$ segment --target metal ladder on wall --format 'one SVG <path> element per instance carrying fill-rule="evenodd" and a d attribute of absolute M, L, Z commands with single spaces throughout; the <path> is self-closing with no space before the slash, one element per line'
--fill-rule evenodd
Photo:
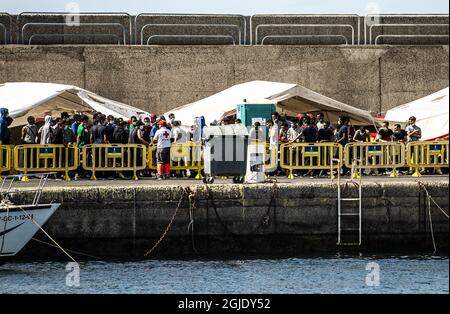
<path fill-rule="evenodd" d="M 340 173 L 340 167 L 338 167 L 337 182 L 338 191 L 337 200 L 338 213 L 337 215 L 338 221 L 337 225 L 338 231 L 337 245 L 346 246 L 360 246 L 362 242 L 362 225 L 361 221 L 362 205 L 362 176 L 361 161 L 354 159 L 352 163 L 351 175 L 353 173 L 358 164 L 358 171 L 359 175 L 355 181 L 352 175 L 351 179 L 346 182 L 344 188 L 341 190 Z M 343 190 L 345 190 L 349 183 L 353 184 L 358 189 L 358 197 L 350 197 L 342 198 L 341 195 Z M 353 211 L 354 212 L 343 211 L 342 203 L 346 204 L 353 202 L 357 202 L 358 206 L 357 212 Z M 356 240 L 348 241 L 343 240 L 343 236 L 346 238 L 351 238 Z"/>

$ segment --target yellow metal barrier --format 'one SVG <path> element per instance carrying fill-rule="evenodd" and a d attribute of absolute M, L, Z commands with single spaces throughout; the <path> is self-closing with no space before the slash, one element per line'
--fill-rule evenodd
<path fill-rule="evenodd" d="M 442 174 L 440 167 L 449 167 L 449 140 L 438 140 L 436 141 L 422 141 L 412 142 L 408 143 L 407 148 L 407 164 L 410 168 L 414 168 L 416 170 L 413 174 L 414 177 L 419 177 L 422 175 L 419 171 L 420 168 L 434 168 L 438 173 Z"/>
<path fill-rule="evenodd" d="M 267 173 L 273 172 L 277 170 L 278 166 L 278 149 L 275 145 L 268 143 L 266 143 L 266 149 L 264 157 L 265 164 L 264 165 L 264 172 Z"/>
<path fill-rule="evenodd" d="M 251 140 L 249 144 L 261 144 L 265 146 L 265 149 L 263 157 L 264 163 L 264 172 L 267 173 L 273 172 L 277 170 L 278 166 L 278 150 L 277 146 L 266 142 L 253 139 L 254 140 Z"/>
<path fill-rule="evenodd" d="M 84 169 L 92 172 L 91 179 L 96 180 L 95 171 L 132 171 L 133 173 L 132 180 L 138 180 L 137 171 L 144 170 L 147 166 L 147 161 L 146 146 L 142 144 L 89 144 L 82 147 L 82 165 Z"/>
<path fill-rule="evenodd" d="M 202 156 L 202 145 L 191 142 L 179 144 L 172 144 L 170 153 L 171 163 L 171 170 L 178 171 L 188 170 L 197 172 L 196 179 L 204 179 L 200 171 L 204 168 Z M 155 170 L 157 169 L 156 160 L 156 153 L 157 147 L 154 145 L 149 147 L 148 154 L 148 168 Z"/>
<path fill-rule="evenodd" d="M 280 147 L 280 165 L 282 169 L 286 169 L 289 173 L 288 177 L 292 179 L 294 178 L 293 173 L 294 170 L 324 170 L 333 169 L 333 166 L 336 165 L 335 169 L 340 170 L 340 165 L 342 165 L 343 151 L 342 145 L 335 143 L 294 143 L 292 144 L 282 144 Z M 337 159 L 341 162 L 339 164 L 333 163 L 333 159 Z M 332 170 L 330 174 L 332 177 Z"/>
<path fill-rule="evenodd" d="M 364 142 L 357 142 L 353 143 L 349 143 L 344 147 L 345 167 L 351 168 L 353 159 L 358 159 L 360 162 L 361 169 L 392 169 L 390 176 L 393 177 L 398 177 L 398 173 L 397 168 L 403 167 L 405 164 L 405 144 L 401 142 L 378 142 L 374 143 Z M 355 168 L 355 172 L 351 174 L 353 178 L 357 178 L 361 175 Z"/>
<path fill-rule="evenodd" d="M 50 144 L 46 145 L 36 144 L 17 145 L 14 149 L 14 169 L 25 174 L 35 172 L 65 172 L 65 181 L 70 181 L 69 172 L 78 168 L 79 164 L 79 157 L 78 148 L 74 145 Z M 21 180 L 28 181 L 28 177 L 24 176 Z"/>
<path fill-rule="evenodd" d="M 13 149 L 14 147 L 10 145 L 0 145 L 0 181 L 2 180 L 1 175 L 4 172 L 9 172 L 11 171 L 12 163 L 12 157 Z"/>

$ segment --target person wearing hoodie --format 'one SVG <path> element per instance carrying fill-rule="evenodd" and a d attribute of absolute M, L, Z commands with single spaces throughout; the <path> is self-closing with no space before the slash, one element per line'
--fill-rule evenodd
<path fill-rule="evenodd" d="M 44 119 L 44 125 L 40 128 L 38 132 L 40 135 L 40 144 L 52 144 L 53 142 L 53 129 L 51 124 L 52 120 L 52 117 L 48 115 L 46 115 Z"/>
<path fill-rule="evenodd" d="M 0 144 L 9 144 L 10 136 L 10 132 L 8 128 L 8 122 L 9 112 L 7 108 L 1 108 L 0 111 Z"/>

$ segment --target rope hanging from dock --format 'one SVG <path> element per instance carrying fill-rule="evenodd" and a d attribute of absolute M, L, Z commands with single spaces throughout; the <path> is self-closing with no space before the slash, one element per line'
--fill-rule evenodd
<path fill-rule="evenodd" d="M 188 199 L 192 192 L 189 187 L 184 187 L 186 188 L 181 188 L 182 190 L 182 194 L 179 200 L 176 208 L 168 224 L 163 233 L 156 243 L 153 246 L 153 247 L 144 254 L 145 257 L 151 254 L 158 246 L 165 237 L 171 227 L 183 201 L 186 196 Z"/>
<path fill-rule="evenodd" d="M 437 250 L 436 243 L 434 235 L 434 231 L 431 212 L 431 202 L 433 202 L 440 211 L 444 214 L 448 220 L 449 216 L 437 203 L 433 198 L 426 187 L 424 183 L 420 181 L 418 181 L 419 185 L 419 188 L 423 189 L 425 191 L 426 195 L 426 203 L 427 211 L 429 219 L 430 226 L 430 230 L 433 246 L 433 250 L 434 248 L 433 254 L 435 254 Z"/>

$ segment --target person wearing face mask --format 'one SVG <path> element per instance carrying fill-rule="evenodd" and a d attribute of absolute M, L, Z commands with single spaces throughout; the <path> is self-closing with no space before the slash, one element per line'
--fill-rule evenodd
<path fill-rule="evenodd" d="M 174 113 L 170 113 L 168 117 L 169 118 L 168 125 L 171 128 L 173 125 L 175 121 L 175 115 Z"/>
<path fill-rule="evenodd" d="M 143 132 L 142 136 L 145 141 L 149 145 L 151 144 L 150 140 L 150 136 L 152 128 L 152 126 L 151 121 L 149 117 L 145 117 L 144 119 Z"/>

